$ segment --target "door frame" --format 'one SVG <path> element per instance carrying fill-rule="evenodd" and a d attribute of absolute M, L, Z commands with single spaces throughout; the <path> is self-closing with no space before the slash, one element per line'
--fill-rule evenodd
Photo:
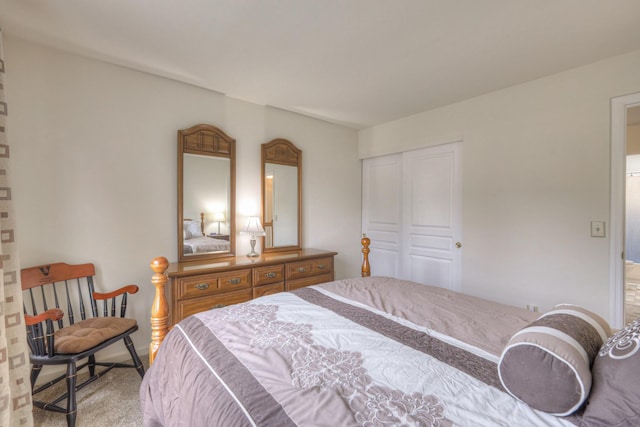
<path fill-rule="evenodd" d="M 625 246 L 625 207 L 626 145 L 627 109 L 640 105 L 640 92 L 628 95 L 611 98 L 611 209 L 610 227 L 611 231 L 610 246 L 610 256 L 609 323 L 615 328 L 622 328 L 624 324 L 624 269 L 625 261 L 624 256 Z"/>

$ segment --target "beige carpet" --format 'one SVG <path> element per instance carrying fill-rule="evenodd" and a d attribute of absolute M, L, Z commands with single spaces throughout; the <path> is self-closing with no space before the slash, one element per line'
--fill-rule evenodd
<path fill-rule="evenodd" d="M 627 324 L 639 318 L 640 318 L 640 286 L 636 283 L 629 281 L 627 281 L 625 289 L 625 324 Z"/>
<path fill-rule="evenodd" d="M 102 377 L 85 387 L 77 393 L 77 399 L 78 411 L 76 423 L 77 427 L 89 426 L 94 427 L 133 427 L 142 426 L 142 420 L 138 393 L 141 382 L 141 378 L 135 369 L 118 369 L 114 368 Z M 58 427 L 67 427 L 65 414 L 42 410 L 34 407 L 33 412 L 35 426 Z M 57 396 L 63 393 L 66 387 L 64 380 L 35 397 L 41 401 L 51 396 Z M 81 382 L 89 376 L 86 367 L 79 375 L 78 382 Z M 148 357 L 140 355 L 142 361 L 147 369 Z M 65 407 L 67 401 L 62 401 L 59 405 Z M 42 373 L 46 373 L 47 366 Z"/>

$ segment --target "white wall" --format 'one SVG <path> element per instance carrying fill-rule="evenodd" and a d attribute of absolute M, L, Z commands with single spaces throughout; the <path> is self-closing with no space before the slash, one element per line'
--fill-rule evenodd
<path fill-rule="evenodd" d="M 99 284 L 105 291 L 129 283 L 140 284 L 141 292 L 129 300 L 129 313 L 137 318 L 141 327 L 133 339 L 141 354 L 147 354 L 150 334 L 149 314 L 154 292 L 149 264 L 154 257 L 163 255 L 173 262 L 177 259 L 177 176 L 177 131 L 202 122 L 216 125 L 236 139 L 237 229 L 243 225 L 247 215 L 260 213 L 260 145 L 276 137 L 290 138 L 303 152 L 303 242 L 305 246 L 337 251 L 336 278 L 358 276 L 360 271 L 360 168 L 356 131 L 298 115 L 229 98 L 207 90 L 73 55 L 8 37 L 4 41 L 7 98 L 9 111 L 8 134 L 12 152 L 12 175 L 15 193 L 21 266 L 28 266 L 59 261 L 96 263 Z M 246 254 L 250 249 L 248 236 L 238 235 L 236 254 Z"/>
<path fill-rule="evenodd" d="M 609 317 L 609 238 L 590 238 L 590 220 L 609 220 L 610 196 L 610 98 L 640 91 L 640 52 L 634 52 L 440 108 L 360 131 L 359 150 L 362 158 L 455 140 L 460 137 L 464 139 L 463 180 L 463 292 L 521 306 L 532 302 L 544 311 L 560 301 L 580 304 Z"/>

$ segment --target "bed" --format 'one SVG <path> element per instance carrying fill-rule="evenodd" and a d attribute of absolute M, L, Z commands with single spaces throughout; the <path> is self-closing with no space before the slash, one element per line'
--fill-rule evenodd
<path fill-rule="evenodd" d="M 196 236 L 184 240 L 184 254 L 195 254 L 212 252 L 223 251 L 229 251 L 230 248 L 230 244 L 228 240 L 224 240 L 209 236 Z"/>
<path fill-rule="evenodd" d="M 226 252 L 230 250 L 230 242 L 227 240 L 208 235 L 205 234 L 205 230 L 204 213 L 200 213 L 200 220 L 195 220 L 188 218 L 183 221 L 183 255 L 208 253 L 221 251 Z"/>
<path fill-rule="evenodd" d="M 154 329 L 150 351 L 152 363 L 139 390 L 144 426 L 547 426 L 638 426 L 638 335 L 639 324 L 612 335 L 606 322 L 596 314 L 575 305 L 559 305 L 543 315 L 443 289 L 386 277 L 364 277 L 341 280 L 262 297 L 251 301 L 190 316 L 171 328 Z M 156 292 L 153 321 L 167 315 Z M 162 265 L 154 264 L 156 290 L 162 281 Z M 367 246 L 362 271 L 368 271 Z M 623 368 L 613 362 L 623 360 Z"/>

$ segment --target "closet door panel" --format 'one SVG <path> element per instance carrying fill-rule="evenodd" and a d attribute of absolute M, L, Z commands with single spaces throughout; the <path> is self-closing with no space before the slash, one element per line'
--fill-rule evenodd
<path fill-rule="evenodd" d="M 460 208 L 459 144 L 448 144 L 405 153 L 403 160 L 403 224 L 402 241 L 403 265 L 402 269 L 405 273 L 405 277 L 416 282 L 459 290 L 460 251 L 455 244 L 460 238 L 459 212 Z"/>
<path fill-rule="evenodd" d="M 433 257 L 424 257 L 416 255 L 412 255 L 410 264 L 411 272 L 410 271 L 411 280 L 420 283 L 443 287 L 450 289 L 453 288 L 453 274 L 452 261 L 445 259 L 441 259 Z"/>
<path fill-rule="evenodd" d="M 394 277 L 399 277 L 401 264 L 400 260 L 402 221 L 402 154 L 379 157 L 363 160 L 363 211 L 362 230 L 371 239 L 370 256 L 372 275 L 382 275 Z"/>

